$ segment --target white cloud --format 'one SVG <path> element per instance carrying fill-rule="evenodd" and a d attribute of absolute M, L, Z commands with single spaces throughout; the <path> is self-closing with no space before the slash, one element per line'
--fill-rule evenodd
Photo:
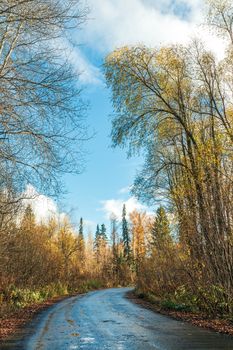
<path fill-rule="evenodd" d="M 122 188 L 117 192 L 120 194 L 126 194 L 130 193 L 131 189 L 132 186 L 127 186 Z"/>
<path fill-rule="evenodd" d="M 224 51 L 224 45 L 220 39 L 209 34 L 206 28 L 199 26 L 204 22 L 203 9 L 204 0 L 102 0 L 87 0 L 91 11 L 90 17 L 79 37 L 83 43 L 100 54 L 105 55 L 118 47 L 129 45 L 145 44 L 151 47 L 175 43 L 187 44 L 191 38 L 196 37 L 203 39 L 207 48 L 214 50 L 220 57 Z M 84 72 L 80 79 L 85 83 L 92 84 L 99 83 L 102 78 L 99 69 L 94 66 L 82 55 L 81 51 L 75 49 L 70 56 L 71 61 L 80 69 Z"/>
<path fill-rule="evenodd" d="M 89 4 L 91 9 L 91 16 L 93 19 L 88 22 L 84 30 L 84 42 L 104 53 L 118 47 L 129 44 L 134 44 L 143 43 L 150 46 L 154 46 L 160 44 L 177 43 L 188 43 L 189 37 L 198 34 L 197 26 L 204 21 L 202 14 L 202 0 L 183 0 L 185 1 L 157 0 L 153 1 L 149 0 L 89 0 Z M 190 10 L 189 14 L 185 17 L 179 16 L 186 7 Z M 203 35 L 203 28 L 199 29 Z"/>
<path fill-rule="evenodd" d="M 84 31 L 84 40 L 91 46 L 103 52 L 109 51 L 117 47 L 129 44 L 133 44 L 144 43 L 150 46 L 156 45 L 162 42 L 175 41 L 183 42 L 187 40 L 187 34 L 191 32 L 190 24 L 169 13 L 161 13 L 156 7 L 148 6 L 145 2 L 138 0 L 89 0 L 90 6 L 92 11 L 91 16 L 95 19 L 89 22 Z"/>
<path fill-rule="evenodd" d="M 127 215 L 129 215 L 133 210 L 142 211 L 147 211 L 148 209 L 145 205 L 141 204 L 135 197 L 131 197 L 125 201 L 121 199 L 113 199 L 105 200 L 101 201 L 102 207 L 103 208 L 99 209 L 105 213 L 105 218 L 108 219 L 113 215 L 119 220 L 120 220 L 122 216 L 122 212 L 123 204 L 127 205 L 126 206 Z"/>
<path fill-rule="evenodd" d="M 77 46 L 72 46 L 68 40 L 64 39 L 57 39 L 53 44 L 59 51 L 64 59 L 71 63 L 77 75 L 79 75 L 79 82 L 86 84 L 102 84 L 102 74 L 100 71 L 100 69 L 94 66 Z"/>
<path fill-rule="evenodd" d="M 101 84 L 102 82 L 102 75 L 99 69 L 90 63 L 87 58 L 83 55 L 80 49 L 74 48 L 76 49 L 71 50 L 68 56 L 68 60 L 72 63 L 76 70 L 78 74 L 80 74 L 79 80 L 81 83 L 88 84 Z"/>
<path fill-rule="evenodd" d="M 36 218 L 37 223 L 43 222 L 47 222 L 50 218 L 54 217 L 60 220 L 64 219 L 64 218 L 66 214 L 64 213 L 60 213 L 56 203 L 55 203 L 53 199 L 46 196 L 38 193 L 35 188 L 31 185 L 28 185 L 23 195 L 24 199 L 23 200 L 23 207 L 25 208 L 29 205 L 31 206 Z"/>

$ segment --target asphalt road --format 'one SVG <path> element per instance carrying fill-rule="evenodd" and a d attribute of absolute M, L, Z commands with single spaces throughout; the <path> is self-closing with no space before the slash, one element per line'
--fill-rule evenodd
<path fill-rule="evenodd" d="M 222 349 L 227 350 L 233 350 L 233 337 L 221 335 L 178 321 L 143 308 L 133 303 L 125 298 L 125 293 L 130 289 L 124 288 L 110 289 L 93 292 L 81 297 L 73 297 L 59 303 L 47 310 L 30 324 L 25 331 L 21 338 L 11 340 L 4 344 L 0 345 L 0 349 L 47 350 L 66 350 L 70 349 L 103 350 L 107 349 L 116 350 L 205 350 L 218 350 Z"/>

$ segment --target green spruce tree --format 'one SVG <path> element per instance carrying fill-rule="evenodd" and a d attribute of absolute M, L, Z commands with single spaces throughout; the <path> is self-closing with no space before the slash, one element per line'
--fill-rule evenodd
<path fill-rule="evenodd" d="M 129 234 L 128 223 L 126 217 L 126 207 L 124 203 L 122 213 L 122 237 L 124 249 L 124 258 L 128 261 L 130 261 L 131 250 L 130 247 L 130 238 Z"/>
<path fill-rule="evenodd" d="M 95 232 L 94 248 L 95 254 L 97 261 L 97 263 L 99 263 L 101 259 L 100 258 L 100 254 L 102 242 L 101 233 L 100 229 L 99 224 L 97 224 L 96 233 Z"/>
<path fill-rule="evenodd" d="M 83 229 L 83 219 L 81 216 L 79 225 L 78 240 L 78 252 L 80 261 L 82 261 L 83 262 L 85 258 L 85 245 Z"/>
<path fill-rule="evenodd" d="M 79 236 L 83 238 L 83 219 L 81 216 L 79 226 Z"/>
<path fill-rule="evenodd" d="M 152 238 L 151 242 L 153 246 L 159 248 L 163 245 L 172 243 L 172 240 L 170 227 L 168 218 L 165 210 L 164 207 L 160 206 L 157 210 L 156 212 L 156 216 L 154 222 L 151 233 Z"/>
<path fill-rule="evenodd" d="M 102 224 L 101 226 L 100 233 L 101 239 L 106 242 L 107 242 L 107 237 L 106 230 L 107 232 L 105 224 Z"/>

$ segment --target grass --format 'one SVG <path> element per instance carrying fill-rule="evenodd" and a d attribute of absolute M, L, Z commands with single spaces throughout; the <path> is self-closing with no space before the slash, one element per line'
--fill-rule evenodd
<path fill-rule="evenodd" d="M 135 290 L 135 293 L 137 297 L 145 300 L 149 302 L 164 310 L 178 311 L 191 312 L 193 311 L 193 308 L 189 305 L 184 303 L 180 303 L 173 301 L 169 299 L 163 299 L 159 298 L 155 295 L 152 293 L 146 293 L 139 290 Z"/>
<path fill-rule="evenodd" d="M 12 284 L 0 292 L 0 318 L 4 317 L 9 314 L 18 310 L 34 304 L 38 304 L 50 299 L 57 297 L 68 296 L 72 294 L 82 294 L 92 290 L 96 290 L 104 287 L 100 280 L 91 279 L 80 283 L 77 287 L 73 288 L 59 282 L 37 288 L 19 288 Z"/>

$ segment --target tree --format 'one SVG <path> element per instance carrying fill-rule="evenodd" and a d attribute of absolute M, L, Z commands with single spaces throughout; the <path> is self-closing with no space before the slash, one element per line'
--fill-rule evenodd
<path fill-rule="evenodd" d="M 100 234 L 102 241 L 106 242 L 107 240 L 106 228 L 105 224 L 101 224 Z"/>
<path fill-rule="evenodd" d="M 128 223 L 126 217 L 126 207 L 124 203 L 122 213 L 122 237 L 124 248 L 124 257 L 129 263 L 131 256 L 130 239 L 128 227 Z"/>
<path fill-rule="evenodd" d="M 70 223 L 67 217 L 65 218 L 64 218 L 60 225 L 57 236 L 57 245 L 61 254 L 63 263 L 63 269 L 62 273 L 63 275 L 62 277 L 64 281 L 69 281 L 71 261 L 74 255 L 77 253 L 78 249 L 78 239 L 73 234 L 72 228 Z"/>
<path fill-rule="evenodd" d="M 165 209 L 161 206 L 157 209 L 156 214 L 156 216 L 154 222 L 151 232 L 151 240 L 152 246 L 159 248 L 160 248 L 161 245 L 165 246 L 170 244 L 173 242 L 172 241 L 169 222 Z"/>
<path fill-rule="evenodd" d="M 80 237 L 84 238 L 83 237 L 83 219 L 81 216 L 79 226 L 79 233 Z"/>
<path fill-rule="evenodd" d="M 135 262 L 137 275 L 138 274 L 140 273 L 140 268 L 143 261 L 146 253 L 145 238 L 145 225 L 144 223 L 146 218 L 146 214 L 144 213 L 140 213 L 135 210 L 130 214 L 130 215 L 132 235 L 132 251 L 134 260 Z"/>
<path fill-rule="evenodd" d="M 99 244 L 100 236 L 100 231 L 99 224 L 97 224 L 95 235 L 95 243 L 94 241 L 95 248 L 98 248 Z"/>
<path fill-rule="evenodd" d="M 100 257 L 100 253 L 101 239 L 101 235 L 100 231 L 99 224 L 97 224 L 95 236 L 94 245 L 94 249 L 96 254 L 97 262 L 98 264 Z"/>
<path fill-rule="evenodd" d="M 136 151 L 142 150 L 146 153 L 145 165 L 135 182 L 134 193 L 140 198 L 154 204 L 157 198 L 163 196 L 175 210 L 180 242 L 191 261 L 187 272 L 197 293 L 209 285 L 213 285 L 213 294 L 216 284 L 222 291 L 221 297 L 225 300 L 228 310 L 232 310 L 231 297 L 233 292 L 232 233 L 233 212 L 229 203 L 232 203 L 232 164 L 233 120 L 231 87 L 232 83 L 232 3 L 227 1 L 210 1 L 209 24 L 230 40 L 228 50 L 224 59 L 219 63 L 214 54 L 206 50 L 200 40 L 195 40 L 188 46 L 172 46 L 152 49 L 144 46 L 124 47 L 114 51 L 106 58 L 105 73 L 108 86 L 112 89 L 112 99 L 115 113 L 112 125 L 112 138 L 114 146 L 129 146 L 129 155 Z M 205 299 L 205 292 L 200 298 Z"/>
<path fill-rule="evenodd" d="M 0 173 L 1 184 L 0 189 L 22 192 L 29 181 L 45 192 L 55 193 L 58 189 L 57 175 L 61 172 L 80 171 L 80 163 L 77 168 L 78 155 L 73 146 L 74 140 L 84 138 L 84 131 L 81 121 L 84 106 L 80 98 L 80 90 L 77 86 L 77 78 L 74 73 L 71 65 L 66 58 L 61 43 L 65 41 L 64 35 L 74 28 L 78 27 L 85 19 L 86 10 L 81 8 L 79 1 L 27 0 L 22 1 L 14 0 L 3 0 L 0 4 L 0 73 L 1 95 L 0 118 L 0 158 L 1 162 Z"/>
<path fill-rule="evenodd" d="M 31 205 L 28 205 L 25 210 L 24 213 L 21 223 L 21 228 L 30 232 L 34 232 L 33 231 L 35 228 L 36 223 L 35 220 L 35 215 L 32 209 Z"/>
<path fill-rule="evenodd" d="M 214 28 L 216 32 L 224 37 L 227 36 L 230 41 L 231 45 L 233 45 L 233 33 L 232 12 L 232 2 L 229 0 L 206 0 L 207 6 L 208 4 L 207 21 L 209 26 Z"/>
<path fill-rule="evenodd" d="M 78 237 L 78 254 L 80 262 L 83 264 L 85 259 L 85 245 L 83 229 L 83 218 L 80 218 L 79 228 Z"/>

